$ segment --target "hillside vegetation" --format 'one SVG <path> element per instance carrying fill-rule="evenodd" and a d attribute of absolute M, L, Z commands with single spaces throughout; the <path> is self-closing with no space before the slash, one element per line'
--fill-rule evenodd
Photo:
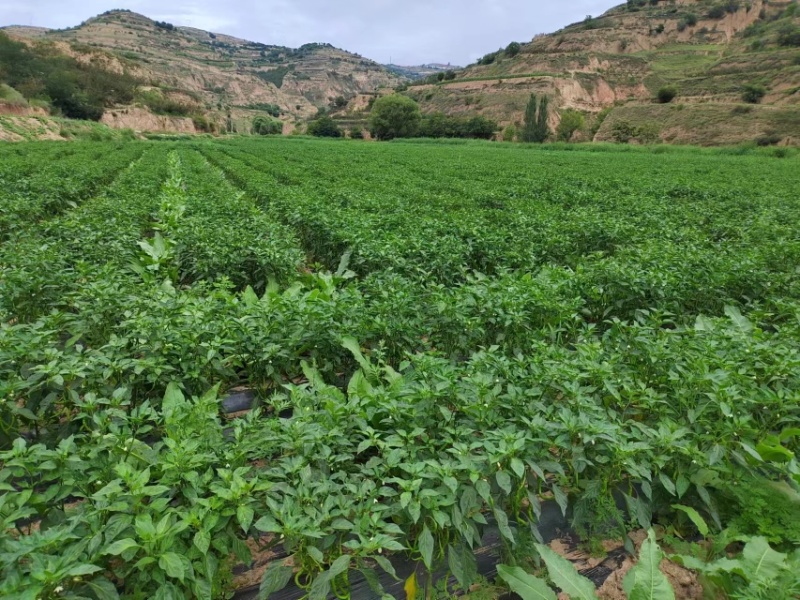
<path fill-rule="evenodd" d="M 118 75 L 137 80 L 136 90 L 122 98 L 101 98 L 92 105 L 119 109 L 105 111 L 102 117 L 110 126 L 143 129 L 197 130 L 247 132 L 255 116 L 265 113 L 289 122 L 308 118 L 340 97 L 348 100 L 361 93 L 398 85 L 403 79 L 374 62 L 328 45 L 312 43 L 295 49 L 252 42 L 228 36 L 156 21 L 130 11 L 114 10 L 87 21 L 76 27 L 63 30 L 8 26 L 4 32 L 13 39 L 23 41 L 29 53 L 48 56 L 51 61 L 80 66 L 83 73 Z M 182 118 L 184 123 L 153 121 L 153 114 Z M 0 81 L 7 80 L 0 65 Z M 117 89 L 116 85 L 108 83 L 106 89 Z"/>
<path fill-rule="evenodd" d="M 587 115 L 587 127 L 576 135 L 577 139 L 615 140 L 615 124 L 652 132 L 661 140 L 705 144 L 731 143 L 757 139 L 772 143 L 796 143 L 800 138 L 800 15 L 796 2 L 755 0 L 751 2 L 707 0 L 632 0 L 596 18 L 589 18 L 549 35 L 539 35 L 527 44 L 514 44 L 485 56 L 478 63 L 458 72 L 453 80 L 413 85 L 408 92 L 428 112 L 480 114 L 505 124 L 520 124 L 530 93 L 551 97 L 550 126 L 555 131 L 563 109 L 575 109 Z M 659 100 L 659 91 L 671 88 L 673 98 Z M 761 97 L 751 98 L 744 93 L 753 87 Z M 671 104 L 669 110 L 659 103 Z"/>

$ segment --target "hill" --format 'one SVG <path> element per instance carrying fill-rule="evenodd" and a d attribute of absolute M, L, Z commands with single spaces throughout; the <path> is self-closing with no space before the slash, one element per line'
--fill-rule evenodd
<path fill-rule="evenodd" d="M 114 10 L 90 19 L 77 27 L 61 30 L 13 26 L 2 29 L 11 38 L 70 57 L 82 64 L 98 66 L 111 72 L 128 74 L 139 82 L 133 102 L 106 111 L 103 120 L 112 126 L 139 129 L 160 128 L 164 123 L 153 115 L 183 117 L 199 129 L 246 129 L 255 115 L 268 113 L 288 123 L 313 116 L 319 109 L 379 88 L 396 86 L 405 79 L 374 62 L 327 44 L 313 43 L 295 49 L 249 41 L 222 34 L 155 21 L 131 11 Z"/>
<path fill-rule="evenodd" d="M 413 80 L 426 78 L 450 71 L 461 70 L 462 67 L 448 64 L 434 63 L 411 66 L 405 66 L 390 64 L 385 66 L 388 70 L 402 77 L 408 78 Z"/>
<path fill-rule="evenodd" d="M 551 102 L 550 127 L 555 130 L 560 120 L 559 110 L 573 109 L 584 113 L 587 124 L 582 139 L 610 140 L 620 136 L 620 130 L 669 141 L 708 144 L 729 143 L 757 139 L 765 143 L 799 143 L 800 135 L 800 13 L 795 2 L 755 0 L 746 2 L 741 0 L 632 0 L 596 18 L 590 18 L 548 35 L 542 35 L 525 44 L 510 44 L 507 48 L 484 56 L 478 63 L 458 72 L 452 81 L 414 83 L 407 93 L 420 102 L 424 111 L 451 114 L 481 114 L 505 125 L 520 124 L 530 93 L 549 95 Z M 742 93 L 750 86 L 763 87 L 764 95 L 757 103 L 744 102 Z M 671 86 L 678 95 L 670 103 L 660 104 L 656 99 L 659 89 Z"/>

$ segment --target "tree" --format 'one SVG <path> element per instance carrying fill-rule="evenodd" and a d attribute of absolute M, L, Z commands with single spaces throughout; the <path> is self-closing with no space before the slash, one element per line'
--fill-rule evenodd
<path fill-rule="evenodd" d="M 502 138 L 504 142 L 513 142 L 515 138 L 517 133 L 516 128 L 513 124 L 509 124 L 503 131 Z"/>
<path fill-rule="evenodd" d="M 413 99 L 400 95 L 387 95 L 376 100 L 370 114 L 369 126 L 373 137 L 379 140 L 390 140 L 396 138 L 407 138 L 416 135 L 421 119 L 421 113 L 418 105 Z"/>
<path fill-rule="evenodd" d="M 557 128 L 556 134 L 559 141 L 568 141 L 571 139 L 575 132 L 583 128 L 585 124 L 585 120 L 582 113 L 573 109 L 567 109 L 562 113 L 560 122 Z"/>
<path fill-rule="evenodd" d="M 540 101 L 537 119 L 536 134 L 536 142 L 543 142 L 547 140 L 550 135 L 550 131 L 548 123 L 548 111 L 549 99 L 547 96 L 543 96 Z"/>
<path fill-rule="evenodd" d="M 324 115 L 308 124 L 307 133 L 310 135 L 317 137 L 323 137 L 338 138 L 343 137 L 343 133 L 341 129 L 335 121 L 331 117 Z"/>
<path fill-rule="evenodd" d="M 261 115 L 254 117 L 251 129 L 252 134 L 257 135 L 274 135 L 281 134 L 283 130 L 283 122 Z"/>
<path fill-rule="evenodd" d="M 476 116 L 469 119 L 464 125 L 464 137 L 478 139 L 492 140 L 499 127 L 499 125 L 494 121 L 481 116 Z"/>
<path fill-rule="evenodd" d="M 521 44 L 518 42 L 512 42 L 505 48 L 505 54 L 510 57 L 513 57 L 519 54 L 521 50 Z"/>
<path fill-rule="evenodd" d="M 541 100 L 537 99 L 536 94 L 532 94 L 525 111 L 524 123 L 521 138 L 523 142 L 543 143 L 549 137 L 550 133 L 548 122 L 548 107 L 549 101 L 547 96 L 543 96 Z"/>

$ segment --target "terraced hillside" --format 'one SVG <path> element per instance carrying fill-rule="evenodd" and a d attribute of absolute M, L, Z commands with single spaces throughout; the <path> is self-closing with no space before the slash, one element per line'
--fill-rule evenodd
<path fill-rule="evenodd" d="M 575 108 L 589 116 L 584 138 L 613 139 L 615 125 L 623 121 L 656 134 L 664 140 L 710 144 L 742 141 L 766 136 L 786 143 L 800 139 L 800 13 L 793 2 L 756 0 L 752 2 L 704 0 L 680 0 L 669 2 L 630 2 L 549 35 L 538 36 L 529 43 L 490 54 L 458 74 L 454 80 L 411 87 L 410 93 L 427 112 L 440 111 L 450 114 L 479 113 L 505 124 L 520 122 L 530 93 L 547 94 L 558 109 Z M 741 97 L 747 85 L 763 86 L 765 93 L 759 104 L 746 104 Z M 671 106 L 660 106 L 654 99 L 659 89 L 672 85 L 678 93 Z M 551 128 L 558 126 L 559 114 L 551 110 Z"/>
<path fill-rule="evenodd" d="M 309 117 L 338 97 L 351 98 L 357 94 L 400 83 L 403 79 L 375 62 L 325 44 L 308 44 L 295 49 L 252 42 L 221 34 L 156 22 L 137 13 L 117 10 L 95 17 L 74 28 L 63 30 L 21 27 L 8 27 L 3 30 L 13 38 L 52 42 L 56 50 L 69 54 L 83 61 L 100 63 L 115 71 L 127 70 L 150 85 L 144 88 L 136 105 L 105 114 L 105 121 L 114 126 L 150 129 L 162 127 L 154 126 L 147 105 L 152 104 L 153 94 L 163 100 L 185 104 L 202 113 L 220 128 L 245 128 L 255 115 L 266 111 L 278 115 L 286 122 Z M 174 122 L 163 128 L 176 129 Z"/>

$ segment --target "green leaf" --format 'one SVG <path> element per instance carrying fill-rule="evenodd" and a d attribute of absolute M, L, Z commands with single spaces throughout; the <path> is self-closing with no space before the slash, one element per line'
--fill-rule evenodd
<path fill-rule="evenodd" d="M 139 548 L 139 545 L 133 539 L 125 538 L 126 539 L 117 540 L 105 549 L 102 554 L 107 555 L 112 555 L 117 556 L 127 551 L 135 548 Z"/>
<path fill-rule="evenodd" d="M 201 553 L 206 555 L 210 546 L 211 539 L 210 534 L 204 530 L 200 530 L 196 532 L 193 540 L 194 544 Z"/>
<path fill-rule="evenodd" d="M 322 551 L 312 545 L 307 548 L 307 552 L 310 557 L 318 563 L 320 564 L 324 563 L 324 555 Z"/>
<path fill-rule="evenodd" d="M 368 360 L 364 357 L 357 340 L 352 337 L 346 336 L 341 339 L 341 344 L 343 347 L 351 352 L 358 363 L 363 370 L 368 373 L 371 369 L 371 365 Z"/>
<path fill-rule="evenodd" d="M 293 569 L 278 562 L 273 562 L 267 569 L 264 574 L 259 589 L 258 600 L 266 600 L 270 594 L 277 592 L 285 588 L 291 579 L 293 574 Z"/>
<path fill-rule="evenodd" d="M 375 570 L 367 567 L 361 567 L 358 571 L 362 574 L 370 589 L 375 593 L 377 597 L 381 598 L 385 597 L 385 591 Z"/>
<path fill-rule="evenodd" d="M 579 574 L 573 564 L 566 559 L 556 553 L 546 545 L 536 543 L 536 548 L 546 565 L 551 579 L 557 586 L 573 600 L 596 600 L 595 587 L 592 582 Z"/>
<path fill-rule="evenodd" d="M 183 582 L 185 574 L 184 564 L 181 556 L 173 552 L 165 552 L 159 559 L 159 567 L 169 576 L 177 579 Z"/>
<path fill-rule="evenodd" d="M 396 580 L 399 580 L 394 567 L 390 561 L 386 558 L 382 556 L 375 556 L 374 559 L 378 564 L 381 568 L 384 571 Z"/>
<path fill-rule="evenodd" d="M 96 577 L 89 581 L 87 581 L 85 585 L 92 591 L 98 600 L 119 600 L 119 594 L 116 588 L 109 580 L 104 577 Z"/>
<path fill-rule="evenodd" d="M 785 442 L 790 440 L 796 437 L 800 437 L 800 428 L 786 428 L 781 431 L 779 438 L 780 442 Z"/>
<path fill-rule="evenodd" d="M 651 528 L 646 539 L 641 548 L 637 564 L 628 572 L 623 581 L 623 586 L 629 600 L 675 600 L 674 592 L 667 578 L 659 569 L 660 562 L 664 556 L 657 543 L 654 532 Z"/>
<path fill-rule="evenodd" d="M 753 325 L 747 318 L 743 316 L 739 308 L 734 306 L 729 305 L 724 308 L 725 314 L 729 317 L 733 324 L 743 333 L 750 333 L 753 329 Z"/>
<path fill-rule="evenodd" d="M 763 462 L 762 456 L 751 446 L 745 442 L 739 442 L 739 444 L 755 462 L 759 463 Z"/>
<path fill-rule="evenodd" d="M 512 485 L 511 478 L 508 472 L 501 470 L 496 473 L 496 480 L 499 487 L 505 492 L 507 496 L 510 496 L 512 491 Z"/>
<path fill-rule="evenodd" d="M 769 436 L 763 440 L 756 446 L 756 450 L 762 458 L 766 461 L 784 463 L 791 461 L 795 457 L 794 453 L 790 451 L 782 445 L 780 439 L 776 436 Z"/>
<path fill-rule="evenodd" d="M 749 582 L 767 582 L 775 579 L 781 571 L 787 568 L 787 555 L 777 552 L 771 548 L 767 539 L 763 537 L 753 537 L 745 546 L 742 553 L 742 563 L 748 576 Z"/>
<path fill-rule="evenodd" d="M 659 473 L 659 479 L 662 484 L 669 494 L 675 496 L 677 493 L 676 486 L 672 481 L 666 474 L 662 472 L 663 473 Z"/>
<path fill-rule="evenodd" d="M 448 550 L 448 565 L 450 570 L 458 582 L 462 590 L 466 591 L 474 582 L 477 575 L 477 563 L 474 554 L 464 543 L 454 546 L 450 546 Z"/>
<path fill-rule="evenodd" d="M 697 528 L 701 535 L 704 537 L 708 536 L 709 530 L 708 525 L 699 513 L 693 508 L 687 506 L 675 504 L 672 508 L 685 513 L 691 520 Z"/>
<path fill-rule="evenodd" d="M 177 410 L 186 403 L 184 396 L 179 386 L 176 382 L 170 382 L 167 387 L 162 403 L 162 410 L 166 419 L 169 421 L 173 414 Z"/>
<path fill-rule="evenodd" d="M 351 556 L 347 555 L 342 555 L 335 560 L 331 565 L 329 571 L 332 577 L 336 577 L 347 571 L 349 568 L 351 560 Z"/>
<path fill-rule="evenodd" d="M 259 304 L 259 298 L 251 286 L 248 285 L 242 294 L 242 299 L 243 303 L 247 306 L 254 306 Z"/>
<path fill-rule="evenodd" d="M 425 525 L 418 539 L 418 548 L 423 559 L 424 564 L 429 571 L 432 569 L 432 565 L 434 545 L 434 539 L 426 524 Z"/>
<path fill-rule="evenodd" d="M 331 588 L 331 581 L 341 574 L 347 571 L 349 567 L 351 558 L 349 555 L 342 555 L 333 562 L 329 570 L 319 574 L 312 583 L 308 596 L 308 600 L 326 600 Z"/>
<path fill-rule="evenodd" d="M 709 332 L 714 331 L 715 328 L 713 320 L 709 318 L 702 315 L 700 315 L 696 318 L 695 325 L 695 330 L 699 332 Z"/>
<path fill-rule="evenodd" d="M 282 532 L 282 529 L 275 519 L 270 516 L 264 516 L 259 519 L 255 524 L 255 528 L 262 532 L 271 533 L 278 533 Z"/>
<path fill-rule="evenodd" d="M 556 594 L 548 586 L 544 581 L 529 574 L 519 567 L 512 567 L 504 565 L 497 565 L 498 575 L 503 579 L 513 592 L 517 594 L 524 600 L 557 600 Z"/>
<path fill-rule="evenodd" d="M 254 510 L 249 506 L 245 505 L 241 505 L 237 507 L 237 519 L 243 530 L 246 534 L 248 532 L 252 523 L 254 516 Z"/>
<path fill-rule="evenodd" d="M 566 516 L 566 512 L 568 507 L 568 497 L 566 493 L 557 485 L 553 483 L 552 490 L 556 502 L 561 509 L 563 516 Z"/>
<path fill-rule="evenodd" d="M 72 568 L 67 572 L 67 576 L 75 577 L 79 577 L 92 574 L 103 570 L 102 568 L 95 565 L 89 564 L 83 564 Z"/>
<path fill-rule="evenodd" d="M 508 517 L 504 511 L 498 508 L 494 509 L 494 515 L 498 525 L 501 535 L 507 540 L 513 544 L 515 544 L 515 539 L 512 531 L 509 525 Z"/>
<path fill-rule="evenodd" d="M 193 582 L 194 600 L 213 600 L 212 584 L 208 581 L 203 579 L 198 579 Z"/>

